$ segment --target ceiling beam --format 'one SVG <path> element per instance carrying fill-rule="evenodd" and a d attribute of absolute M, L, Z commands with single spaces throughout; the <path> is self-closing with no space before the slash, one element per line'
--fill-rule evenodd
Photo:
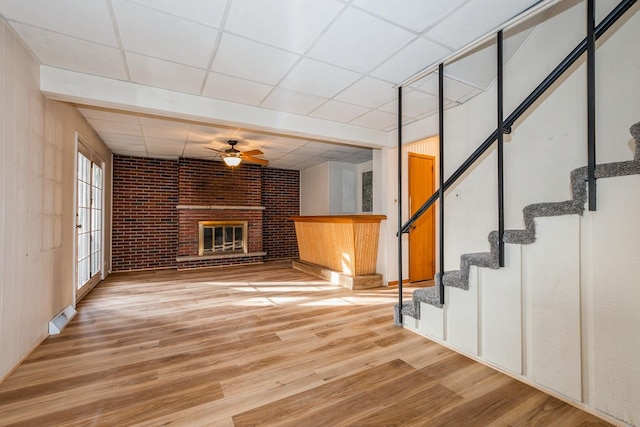
<path fill-rule="evenodd" d="M 283 112 L 167 90 L 118 80 L 80 73 L 42 65 L 40 71 L 40 89 L 48 98 L 84 105 L 157 115 L 223 126 L 230 126 L 303 138 L 334 142 L 373 148 L 385 148 L 389 139 L 388 132 Z"/>

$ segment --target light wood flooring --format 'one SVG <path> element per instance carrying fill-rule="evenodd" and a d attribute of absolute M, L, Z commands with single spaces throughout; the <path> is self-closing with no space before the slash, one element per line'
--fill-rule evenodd
<path fill-rule="evenodd" d="M 31 426 L 282 426 L 505 426 L 509 425 L 574 426 L 608 425 L 601 420 L 393 324 L 393 305 L 397 300 L 397 288 L 351 291 L 324 282 L 290 268 L 290 263 L 275 262 L 258 266 L 212 269 L 189 272 L 164 271 L 112 274 L 78 305 L 79 314 L 59 336 L 51 337 L 35 350 L 21 366 L 0 385 L 0 425 Z"/>

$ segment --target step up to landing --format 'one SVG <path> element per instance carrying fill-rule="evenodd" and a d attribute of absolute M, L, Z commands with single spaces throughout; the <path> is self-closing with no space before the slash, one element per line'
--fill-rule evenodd
<path fill-rule="evenodd" d="M 307 273 L 347 288 L 351 290 L 367 289 L 379 287 L 383 286 L 382 275 L 380 274 L 374 274 L 354 276 L 346 274 L 342 272 L 334 271 L 322 266 L 300 260 L 293 260 L 292 263 L 293 268 Z"/>

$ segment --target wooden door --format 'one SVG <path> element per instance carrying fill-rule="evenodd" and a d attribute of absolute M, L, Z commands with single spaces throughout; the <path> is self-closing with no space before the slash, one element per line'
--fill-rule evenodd
<path fill-rule="evenodd" d="M 435 271 L 435 204 L 421 216 L 414 224 L 409 234 L 409 279 L 412 283 L 433 279 Z M 409 212 L 412 216 L 435 191 L 434 167 L 435 163 L 435 157 L 413 153 L 409 153 L 408 173 L 409 177 Z"/>

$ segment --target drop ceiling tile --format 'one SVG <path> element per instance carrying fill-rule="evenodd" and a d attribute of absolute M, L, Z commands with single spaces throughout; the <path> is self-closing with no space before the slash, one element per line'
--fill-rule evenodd
<path fill-rule="evenodd" d="M 112 139 L 110 141 L 109 139 L 108 147 L 112 150 L 120 149 L 123 150 L 145 150 L 145 146 L 144 143 L 140 144 L 131 144 L 124 142 L 118 142 Z M 101 137 L 102 139 L 102 134 Z"/>
<path fill-rule="evenodd" d="M 170 139 L 151 137 L 145 137 L 145 145 L 147 146 L 147 150 L 156 149 L 161 150 L 159 149 L 175 150 L 180 149 L 181 153 L 185 147 L 185 141 L 181 141 L 177 139 Z"/>
<path fill-rule="evenodd" d="M 270 141 L 273 141 L 276 137 L 275 135 L 264 133 L 257 131 L 252 131 L 239 129 L 234 136 L 240 141 L 239 144 L 242 145 L 249 145 L 247 144 L 259 145 L 261 146 Z"/>
<path fill-rule="evenodd" d="M 403 105 L 402 107 L 403 117 L 414 118 L 427 114 L 431 114 L 435 111 L 438 111 L 438 97 L 422 92 L 413 90 L 403 95 Z M 380 107 L 380 110 L 390 113 L 397 113 L 398 107 L 395 101 Z"/>
<path fill-rule="evenodd" d="M 500 0 L 472 0 L 460 8 L 445 20 L 425 33 L 426 36 L 454 50 L 458 49 L 482 36 L 538 2 L 538 0 L 514 0 L 507 2 Z"/>
<path fill-rule="evenodd" d="M 272 86 L 222 74 L 210 72 L 203 92 L 203 96 L 245 104 L 256 106 L 260 104 L 273 88 Z"/>
<path fill-rule="evenodd" d="M 216 135 L 214 134 L 203 132 L 198 132 L 190 131 L 187 137 L 187 141 L 190 145 L 197 146 L 201 146 L 206 145 L 212 142 Z"/>
<path fill-rule="evenodd" d="M 212 70 L 217 72 L 271 85 L 276 85 L 299 59 L 297 55 L 266 45 L 225 33 L 222 37 L 213 62 Z"/>
<path fill-rule="evenodd" d="M 188 129 L 173 128 L 175 129 L 161 128 L 143 126 L 142 131 L 146 141 L 148 142 L 151 139 L 161 139 L 175 141 L 186 142 L 188 133 Z"/>
<path fill-rule="evenodd" d="M 176 63 L 137 54 L 130 52 L 126 52 L 126 59 L 131 75 L 131 80 L 135 83 L 180 92 L 199 95 L 206 71 L 204 70 Z"/>
<path fill-rule="evenodd" d="M 26 24 L 62 34 L 110 46 L 117 47 L 117 41 L 106 1 L 40 0 L 17 1 L 13 0 L 0 0 L 0 8 L 4 17 L 9 20 Z"/>
<path fill-rule="evenodd" d="M 290 146 L 298 148 L 307 145 L 309 141 L 292 137 L 278 136 L 271 141 L 270 145 L 283 146 Z"/>
<path fill-rule="evenodd" d="M 351 146 L 347 145 L 335 145 L 333 149 L 335 151 L 351 154 L 361 153 L 363 150 L 367 150 L 360 147 Z"/>
<path fill-rule="evenodd" d="M 384 129 L 389 126 L 397 124 L 397 115 L 393 114 L 383 111 L 376 110 L 372 110 L 364 115 L 352 121 L 351 124 L 362 126 L 369 128 L 378 129 Z"/>
<path fill-rule="evenodd" d="M 397 90 L 393 88 L 393 84 L 369 77 L 364 77 L 336 96 L 335 100 L 371 108 L 376 108 L 392 100 L 397 98 Z"/>
<path fill-rule="evenodd" d="M 304 53 L 345 5 L 333 0 L 274 0 L 266 1 L 244 0 L 233 0 L 225 25 L 225 30 L 255 40 L 290 51 L 298 53 Z"/>
<path fill-rule="evenodd" d="M 87 107 L 78 107 L 78 109 L 81 113 L 86 119 L 97 119 L 115 122 L 135 124 L 140 124 L 139 120 L 137 115 L 132 114 L 128 113 L 121 113 L 114 111 L 108 110 L 104 110 L 99 108 Z"/>
<path fill-rule="evenodd" d="M 385 80 L 400 83 L 422 70 L 448 56 L 452 51 L 424 38 L 418 38 L 412 42 L 380 66 L 370 73 L 373 76 Z"/>
<path fill-rule="evenodd" d="M 340 152 L 342 151 L 330 151 L 323 154 L 323 157 L 330 161 L 342 161 L 347 157 L 351 155 L 350 153 Z"/>
<path fill-rule="evenodd" d="M 265 100 L 261 105 L 263 107 L 285 112 L 301 115 L 306 115 L 321 105 L 326 99 L 311 95 L 301 93 L 284 89 L 276 88 Z"/>
<path fill-rule="evenodd" d="M 99 132 L 100 137 L 105 141 L 109 147 L 113 146 L 124 147 L 130 146 L 132 147 L 136 146 L 140 146 L 144 147 L 144 137 L 137 135 L 129 135 L 119 134 L 104 132 Z"/>
<path fill-rule="evenodd" d="M 326 148 L 322 147 L 317 147 L 313 145 L 315 144 L 308 144 L 306 145 L 296 149 L 293 153 L 314 156 L 321 156 L 328 151 Z"/>
<path fill-rule="evenodd" d="M 287 154 L 279 159 L 282 162 L 296 163 L 308 160 L 308 159 L 313 156 L 297 154 L 295 152 Z"/>
<path fill-rule="evenodd" d="M 192 125 L 188 122 L 180 120 L 173 120 L 175 119 L 156 117 L 140 116 L 139 120 L 140 124 L 144 127 L 149 127 L 171 129 L 177 129 L 186 131 L 191 129 Z"/>
<path fill-rule="evenodd" d="M 349 155 L 345 157 L 344 157 L 342 161 L 348 163 L 356 164 L 363 163 L 363 162 L 371 160 L 371 158 L 364 157 L 360 155 Z"/>
<path fill-rule="evenodd" d="M 444 93 L 445 99 L 452 100 L 458 102 L 463 102 L 483 91 L 475 87 L 445 76 L 444 83 Z M 439 82 L 438 73 L 434 73 L 420 80 L 411 85 L 412 87 L 437 97 L 439 96 Z"/>
<path fill-rule="evenodd" d="M 160 156 L 165 156 L 178 157 L 182 155 L 184 147 L 178 146 L 173 147 L 167 146 L 161 146 L 147 145 L 147 151 L 149 155 L 153 157 Z"/>
<path fill-rule="evenodd" d="M 99 133 L 103 132 L 110 133 L 127 135 L 142 136 L 142 129 L 140 125 L 138 125 L 127 123 L 121 123 L 108 121 L 104 120 L 94 119 L 89 119 L 88 121 L 95 131 Z"/>
<path fill-rule="evenodd" d="M 305 58 L 298 62 L 285 78 L 281 81 L 279 86 L 288 89 L 295 90 L 299 92 L 330 98 L 346 88 L 360 78 L 360 74 L 331 65 L 310 59 Z"/>
<path fill-rule="evenodd" d="M 186 1 L 164 0 L 134 0 L 135 2 L 150 8 L 160 10 L 170 14 L 216 28 L 220 28 L 221 22 L 224 15 L 227 0 L 192 0 Z"/>
<path fill-rule="evenodd" d="M 355 105 L 329 100 L 311 113 L 310 116 L 322 119 L 346 123 L 364 114 L 370 110 L 367 108 Z"/>
<path fill-rule="evenodd" d="M 315 148 L 321 148 L 327 151 L 328 151 L 332 150 L 341 145 L 332 143 L 320 142 L 313 141 L 312 143 L 305 145 L 305 147 L 312 145 Z"/>
<path fill-rule="evenodd" d="M 390 57 L 393 53 L 411 41 L 416 36 L 409 32 L 365 13 L 354 9 L 347 9 L 326 32 L 309 52 L 310 57 L 334 64 L 339 64 L 345 68 L 363 73 L 367 73 Z"/>
<path fill-rule="evenodd" d="M 123 0 L 112 0 L 122 44 L 125 50 L 170 61 L 205 69 L 207 68 L 218 35 L 218 31 L 210 27 L 180 18 Z"/>
<path fill-rule="evenodd" d="M 126 80 L 126 73 L 121 55 L 118 49 L 63 35 L 25 25 L 15 23 L 11 25 L 28 45 L 42 63 L 56 67 L 104 77 Z"/>
<path fill-rule="evenodd" d="M 445 1 L 439 0 L 397 0 L 392 2 L 387 0 L 355 0 L 354 5 L 360 7 L 385 19 L 392 21 L 413 31 L 417 32 L 421 32 L 433 25 L 449 14 L 467 0 L 449 0 Z"/>

